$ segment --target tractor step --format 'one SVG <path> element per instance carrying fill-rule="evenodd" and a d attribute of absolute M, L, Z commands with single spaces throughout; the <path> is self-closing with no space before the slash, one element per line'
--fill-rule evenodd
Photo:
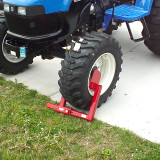
<path fill-rule="evenodd" d="M 127 27 L 130 37 L 130 39 L 134 41 L 134 42 L 138 42 L 143 41 L 149 38 L 150 36 L 150 35 L 146 22 L 144 18 L 141 19 L 141 20 L 144 26 L 144 29 L 147 34 L 145 34 L 147 35 L 137 39 L 134 39 L 129 23 L 130 22 L 126 22 Z"/>
<path fill-rule="evenodd" d="M 74 110 L 69 108 L 65 107 L 66 103 L 66 100 L 62 97 L 59 105 L 57 105 L 49 103 L 47 104 L 47 108 L 53 109 L 60 113 L 67 114 L 65 115 L 70 115 L 83 119 L 90 121 L 93 121 L 95 113 L 99 100 L 102 87 L 103 86 L 99 85 L 100 80 L 101 76 L 101 72 L 100 72 L 97 70 L 96 69 L 93 73 L 90 83 L 90 84 L 89 88 L 95 91 L 94 92 L 94 93 L 90 108 L 88 114 L 87 114 L 80 112 Z"/>

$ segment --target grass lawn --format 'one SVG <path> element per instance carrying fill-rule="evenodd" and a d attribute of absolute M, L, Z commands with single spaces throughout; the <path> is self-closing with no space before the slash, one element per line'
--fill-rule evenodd
<path fill-rule="evenodd" d="M 33 90 L 29 90 L 21 84 L 17 84 L 10 81 L 7 81 L 0 77 L 0 159 L 3 160 L 33 160 L 66 160 L 70 159 L 75 160 L 99 160 L 103 159 L 114 160 L 139 160 L 160 160 L 160 145 L 152 143 L 146 140 L 142 139 L 130 132 L 101 122 L 96 120 L 91 123 L 81 119 L 57 113 L 53 110 L 46 108 L 47 102 L 55 103 L 47 97 L 40 94 Z"/>

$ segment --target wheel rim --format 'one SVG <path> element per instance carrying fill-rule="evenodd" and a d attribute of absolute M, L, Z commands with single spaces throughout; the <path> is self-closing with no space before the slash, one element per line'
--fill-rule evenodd
<path fill-rule="evenodd" d="M 15 55 L 10 53 L 12 52 L 8 52 L 6 48 L 5 49 L 4 44 L 6 37 L 7 36 L 5 36 L 2 43 L 2 52 L 4 56 L 6 59 L 7 60 L 10 62 L 15 63 L 19 63 L 21 62 L 26 58 L 18 57 Z"/>
<path fill-rule="evenodd" d="M 116 62 L 114 56 L 110 53 L 105 53 L 103 54 L 99 57 L 98 58 L 95 62 L 91 68 L 89 75 L 88 82 L 88 88 L 89 92 L 93 97 L 94 92 L 90 89 L 89 90 L 89 85 L 92 74 L 92 72 L 96 67 L 101 73 L 100 85 L 102 85 L 102 88 L 101 95 L 106 92 L 107 88 L 108 89 L 112 82 L 115 74 L 116 66 Z"/>

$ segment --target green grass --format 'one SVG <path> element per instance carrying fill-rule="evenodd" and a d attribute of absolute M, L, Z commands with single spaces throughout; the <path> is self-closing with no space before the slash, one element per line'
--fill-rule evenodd
<path fill-rule="evenodd" d="M 70 159 L 75 160 L 99 160 L 103 159 L 114 160 L 127 160 L 131 159 L 136 160 L 160 160 L 160 145 L 152 143 L 143 139 L 142 139 L 130 132 L 101 122 L 96 120 L 91 123 L 77 118 L 57 113 L 53 110 L 46 108 L 47 102 L 53 102 L 47 97 L 40 94 L 33 90 L 29 90 L 21 84 L 16 84 L 10 81 L 7 81 L 0 77 L 0 159 L 5 160 L 43 160 L 66 160 Z"/>

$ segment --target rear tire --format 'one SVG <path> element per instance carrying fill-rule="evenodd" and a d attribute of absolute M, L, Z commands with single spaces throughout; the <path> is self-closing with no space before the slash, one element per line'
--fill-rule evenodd
<path fill-rule="evenodd" d="M 160 0 L 154 0 L 152 7 L 151 14 L 149 16 L 145 17 L 146 22 L 150 33 L 151 37 L 144 41 L 144 43 L 148 48 L 150 50 L 154 53 L 160 55 Z M 143 31 L 142 33 L 144 37 L 146 34 L 144 30 Z"/>
<path fill-rule="evenodd" d="M 112 95 L 112 90 L 116 87 L 116 83 L 119 79 L 119 74 L 121 71 L 122 58 L 122 53 L 119 45 L 117 41 L 104 33 L 92 32 L 86 34 L 82 37 L 84 42 L 81 42 L 81 46 L 78 51 L 74 51 L 74 43 L 72 43 L 72 47 L 66 56 L 66 58 L 61 62 L 62 68 L 59 72 L 60 79 L 59 81 L 60 91 L 62 95 L 69 103 L 75 107 L 82 109 L 88 110 L 92 99 L 92 94 L 89 89 L 89 79 L 91 78 L 91 74 L 95 67 L 99 68 L 102 65 L 96 65 L 96 63 L 101 63 L 97 61 L 102 57 L 107 56 L 108 61 L 104 61 L 101 69 L 101 73 L 106 73 L 102 75 L 100 84 L 103 83 L 105 87 L 105 89 L 102 93 L 99 102 L 99 106 L 106 101 L 108 97 Z M 104 67 L 104 65 L 109 66 L 108 68 Z M 107 64 L 106 62 L 110 63 L 111 65 Z M 109 75 L 108 78 L 104 77 Z M 105 79 L 107 84 L 104 83 Z M 107 75 L 107 71 L 108 69 L 108 73 Z M 102 89 L 103 91 L 103 84 Z M 105 69 L 106 68 L 106 72 Z"/>
<path fill-rule="evenodd" d="M 3 41 L 7 32 L 7 28 L 8 30 L 5 20 L 1 20 L 0 23 L 0 72 L 6 74 L 16 74 L 20 72 L 21 72 L 28 67 L 28 65 L 33 63 L 34 54 L 31 54 L 27 56 L 27 59 L 26 57 L 23 61 L 16 63 L 14 63 L 10 61 L 5 58 L 4 53 L 2 47 L 3 49 L 2 45 L 3 47 Z"/>

